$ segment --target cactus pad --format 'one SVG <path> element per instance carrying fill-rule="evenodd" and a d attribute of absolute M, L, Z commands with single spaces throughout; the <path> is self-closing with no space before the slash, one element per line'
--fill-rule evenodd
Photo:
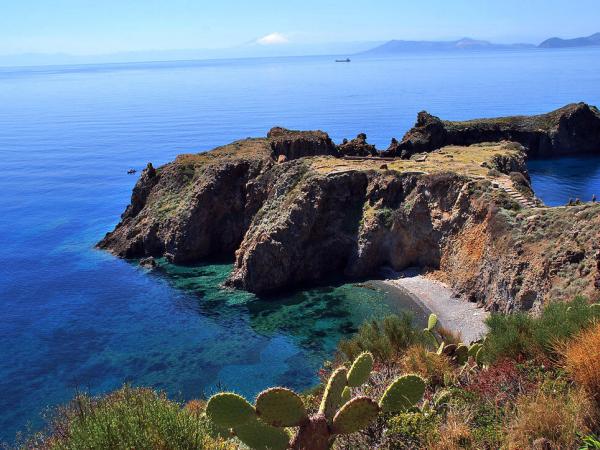
<path fill-rule="evenodd" d="M 484 346 L 480 343 L 473 343 L 469 348 L 468 352 L 468 356 L 475 359 L 477 352 Z"/>
<path fill-rule="evenodd" d="M 433 313 L 429 315 L 428 322 L 427 330 L 430 331 L 434 331 L 432 330 L 436 327 L 438 320 L 437 315 L 433 314 Z"/>
<path fill-rule="evenodd" d="M 365 383 L 369 378 L 371 372 L 373 368 L 373 363 L 374 363 L 372 354 L 369 352 L 364 352 L 357 357 L 351 367 L 348 373 L 347 378 L 347 385 L 351 387 L 358 387 Z"/>
<path fill-rule="evenodd" d="M 445 346 L 446 348 L 445 342 L 442 342 L 439 346 L 436 352 L 437 355 L 442 355 L 444 352 Z"/>
<path fill-rule="evenodd" d="M 385 391 L 380 401 L 379 405 L 384 412 L 398 412 L 403 411 L 415 405 L 423 397 L 425 390 L 425 382 L 419 375 L 404 375 L 395 380 Z"/>
<path fill-rule="evenodd" d="M 320 413 L 325 415 L 329 421 L 332 419 L 341 402 L 341 396 L 347 382 L 347 370 L 343 366 L 334 371 L 330 377 L 323 396 L 319 411 Z"/>
<path fill-rule="evenodd" d="M 210 398 L 207 404 L 206 413 L 210 420 L 219 426 L 228 428 L 240 426 L 248 422 L 254 418 L 256 414 L 253 406 L 242 397 L 234 393 L 218 393 Z"/>
<path fill-rule="evenodd" d="M 469 348 L 465 345 L 460 343 L 457 347 L 455 352 L 456 360 L 459 365 L 462 365 L 466 363 L 468 359 L 468 354 Z"/>
<path fill-rule="evenodd" d="M 430 330 L 426 329 L 423 330 L 423 335 L 430 347 L 437 350 L 439 346 L 438 342 L 435 336 Z"/>
<path fill-rule="evenodd" d="M 447 403 L 451 400 L 452 394 L 452 392 L 444 389 L 439 391 L 434 395 L 433 399 L 433 403 L 436 408 L 439 408 L 443 406 L 449 404 Z"/>
<path fill-rule="evenodd" d="M 275 387 L 264 391 L 260 393 L 256 400 L 256 411 L 261 420 L 271 425 L 278 427 L 291 427 L 298 426 L 307 418 L 307 414 L 301 398 L 295 393 L 287 388 Z"/>
<path fill-rule="evenodd" d="M 477 365 L 482 366 L 484 365 L 484 355 L 485 357 L 484 347 L 482 346 L 480 346 L 475 356 L 475 363 L 476 361 Z"/>
<path fill-rule="evenodd" d="M 289 433 L 284 429 L 274 427 L 263 422 L 256 417 L 245 424 L 234 428 L 235 435 L 245 444 L 249 447 L 255 450 L 284 450 L 288 448 L 290 439 Z"/>
<path fill-rule="evenodd" d="M 336 434 L 350 434 L 361 430 L 365 428 L 377 417 L 379 410 L 379 406 L 371 399 L 367 397 L 357 397 L 344 404 L 334 417 L 333 422 L 333 432 Z"/>
<path fill-rule="evenodd" d="M 343 404 L 347 403 L 351 398 L 351 391 L 349 387 L 347 385 L 342 392 L 341 401 L 340 403 Z"/>

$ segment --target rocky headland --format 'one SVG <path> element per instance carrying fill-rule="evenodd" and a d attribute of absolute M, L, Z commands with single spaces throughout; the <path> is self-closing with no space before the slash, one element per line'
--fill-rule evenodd
<path fill-rule="evenodd" d="M 493 311 L 534 310 L 550 299 L 572 298 L 573 294 L 596 295 L 600 286 L 600 205 L 591 203 L 559 208 L 546 208 L 533 196 L 525 163 L 527 156 L 600 152 L 600 114 L 596 108 L 579 103 L 540 116 L 446 122 L 421 112 L 416 126 L 386 152 L 380 152 L 362 135 L 337 147 L 323 131 L 293 131 L 274 127 L 265 138 L 241 140 L 205 153 L 180 155 L 175 161 L 158 168 L 149 165 L 141 175 L 119 225 L 97 245 L 123 258 L 165 257 L 176 263 L 191 263 L 219 256 L 234 258 L 234 268 L 227 285 L 261 294 L 322 281 L 333 275 L 359 279 L 370 276 L 386 265 L 397 271 L 416 265 L 469 299 Z"/>

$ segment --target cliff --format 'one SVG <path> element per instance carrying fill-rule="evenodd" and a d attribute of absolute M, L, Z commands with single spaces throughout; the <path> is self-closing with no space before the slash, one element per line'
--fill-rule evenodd
<path fill-rule="evenodd" d="M 266 138 L 242 140 L 202 154 L 179 155 L 174 162 L 158 168 L 147 166 L 133 190 L 131 202 L 115 229 L 97 245 L 123 258 L 163 256 L 176 263 L 190 263 L 217 256 L 234 258 L 234 270 L 226 284 L 260 294 L 299 285 L 317 283 L 332 275 L 359 278 L 374 275 L 384 264 L 398 270 L 416 265 L 427 269 L 434 276 L 444 279 L 467 297 L 492 309 L 503 310 L 535 308 L 549 298 L 566 296 L 569 292 L 593 293 L 597 267 L 599 206 L 587 205 L 569 208 L 526 208 L 538 204 L 530 188 L 525 165 L 525 148 L 518 144 L 505 142 L 444 147 L 413 159 L 343 158 L 327 134 L 320 131 L 303 132 L 274 128 Z M 365 148 L 366 136 L 360 136 L 345 148 Z"/>
<path fill-rule="evenodd" d="M 449 145 L 459 145 L 464 146 L 484 142 L 497 142 L 503 140 L 517 142 L 525 146 L 530 157 L 537 157 L 587 153 L 600 153 L 600 112 L 596 107 L 581 103 L 569 105 L 546 114 L 531 116 L 518 116 L 489 119 L 479 119 L 459 122 L 445 121 L 424 111 L 419 113 L 415 126 L 405 134 L 401 142 L 384 153 L 385 156 L 408 157 L 415 153 L 426 152 Z"/>

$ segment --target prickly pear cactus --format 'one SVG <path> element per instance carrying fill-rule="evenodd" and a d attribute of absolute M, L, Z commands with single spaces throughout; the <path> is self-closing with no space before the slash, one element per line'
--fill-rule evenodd
<path fill-rule="evenodd" d="M 334 434 L 350 434 L 361 430 L 367 427 L 377 416 L 379 412 L 379 407 L 377 403 L 368 397 L 358 397 L 351 400 L 342 406 L 333 419 L 333 430 Z"/>
<path fill-rule="evenodd" d="M 234 428 L 234 432 L 238 439 L 251 448 L 257 450 L 284 450 L 288 448 L 289 443 L 291 436 L 284 428 L 278 428 L 267 424 L 255 417 L 245 424 Z"/>
<path fill-rule="evenodd" d="M 385 412 L 398 412 L 406 410 L 415 405 L 424 395 L 426 385 L 424 380 L 419 375 L 404 375 L 399 378 L 388 387 L 384 393 L 379 403 L 381 410 Z"/>
<path fill-rule="evenodd" d="M 434 330 L 436 326 L 438 321 L 438 316 L 432 313 L 429 316 L 427 330 L 431 332 L 432 331 Z"/>
<path fill-rule="evenodd" d="M 440 343 L 434 334 L 434 330 L 438 323 L 438 319 L 436 315 L 432 313 L 428 319 L 428 323 L 427 327 L 423 330 L 423 334 L 426 339 L 431 347 L 439 350 Z"/>
<path fill-rule="evenodd" d="M 257 396 L 255 407 L 235 393 L 220 393 L 215 395 L 207 402 L 206 415 L 215 425 L 232 431 L 243 443 L 255 450 L 282 450 L 290 448 L 294 450 L 328 450 L 337 435 L 354 433 L 368 427 L 381 411 L 388 412 L 402 411 L 415 405 L 423 396 L 425 389 L 425 382 L 417 375 L 406 375 L 399 378 L 389 386 L 379 403 L 367 397 L 359 397 L 351 399 L 352 392 L 350 387 L 358 387 L 367 381 L 373 366 L 373 356 L 366 351 L 354 361 L 349 371 L 342 367 L 335 370 L 330 377 L 324 392 L 319 412 L 311 416 L 308 415 L 301 399 L 297 394 L 287 388 L 277 387 L 265 390 Z M 298 431 L 292 440 L 287 427 L 297 427 Z"/>
<path fill-rule="evenodd" d="M 343 389 L 341 400 L 341 404 L 344 404 L 348 402 L 351 398 L 351 389 L 347 386 Z"/>
<path fill-rule="evenodd" d="M 483 345 L 477 350 L 475 357 L 475 361 L 477 365 L 483 367 L 484 365 L 485 351 Z"/>
<path fill-rule="evenodd" d="M 469 347 L 461 343 L 456 347 L 455 356 L 456 360 L 459 365 L 462 365 L 466 363 L 468 359 L 469 353 Z"/>
<path fill-rule="evenodd" d="M 299 426 L 303 421 L 307 419 L 307 414 L 301 398 L 295 393 L 288 389 L 280 387 L 274 387 L 261 392 L 257 398 L 255 406 L 256 412 L 262 421 L 277 427 L 290 427 Z"/>
<path fill-rule="evenodd" d="M 481 343 L 473 343 L 469 348 L 468 352 L 468 356 L 474 359 L 475 359 L 476 356 L 478 352 L 483 346 Z"/>
<path fill-rule="evenodd" d="M 369 378 L 371 371 L 372 371 L 374 362 L 372 354 L 369 352 L 364 352 L 357 357 L 348 372 L 347 377 L 347 386 L 354 387 L 358 387 L 365 383 Z"/>
<path fill-rule="evenodd" d="M 444 341 L 439 346 L 436 352 L 437 355 L 442 355 L 444 352 L 446 346 Z"/>
<path fill-rule="evenodd" d="M 334 371 L 329 380 L 325 390 L 319 410 L 320 413 L 325 415 L 328 420 L 332 420 L 341 402 L 342 393 L 347 384 L 347 370 L 343 366 Z"/>
<path fill-rule="evenodd" d="M 243 425 L 253 419 L 256 416 L 254 407 L 242 397 L 234 393 L 220 393 L 213 396 L 207 404 L 206 411 L 207 416 L 217 425 L 223 427 L 230 428 Z"/>

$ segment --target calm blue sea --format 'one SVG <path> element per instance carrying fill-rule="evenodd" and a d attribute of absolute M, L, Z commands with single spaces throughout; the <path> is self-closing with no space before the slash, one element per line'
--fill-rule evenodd
<path fill-rule="evenodd" d="M 274 124 L 299 129 L 323 128 L 337 141 L 364 131 L 372 142 L 384 148 L 393 136 L 400 138 L 422 108 L 447 119 L 545 112 L 576 100 L 600 105 L 600 49 L 416 55 L 378 59 L 353 58 L 351 64 L 335 64 L 332 57 L 322 57 L 30 68 L 0 68 L 0 388 L 0 440 L 12 440 L 18 430 L 40 427 L 43 409 L 67 401 L 78 388 L 102 393 L 127 382 L 164 388 L 172 397 L 184 400 L 212 392 L 220 385 L 250 396 L 268 385 L 281 384 L 304 390 L 315 383 L 318 368 L 332 353 L 338 340 L 352 332 L 364 319 L 398 310 L 395 300 L 384 292 L 348 285 L 327 286 L 266 301 L 247 295 L 218 289 L 231 267 L 226 263 L 184 267 L 164 266 L 152 273 L 93 249 L 93 244 L 115 225 L 128 200 L 136 178 L 125 173 L 130 166 L 140 169 L 149 161 L 160 166 L 182 152 L 199 152 L 243 137 L 264 135 Z M 569 171 L 560 160 L 538 165 L 532 172 L 536 189 L 549 204 L 565 203 L 569 197 L 587 198 L 595 191 L 600 197 L 599 159 L 569 161 Z"/>

